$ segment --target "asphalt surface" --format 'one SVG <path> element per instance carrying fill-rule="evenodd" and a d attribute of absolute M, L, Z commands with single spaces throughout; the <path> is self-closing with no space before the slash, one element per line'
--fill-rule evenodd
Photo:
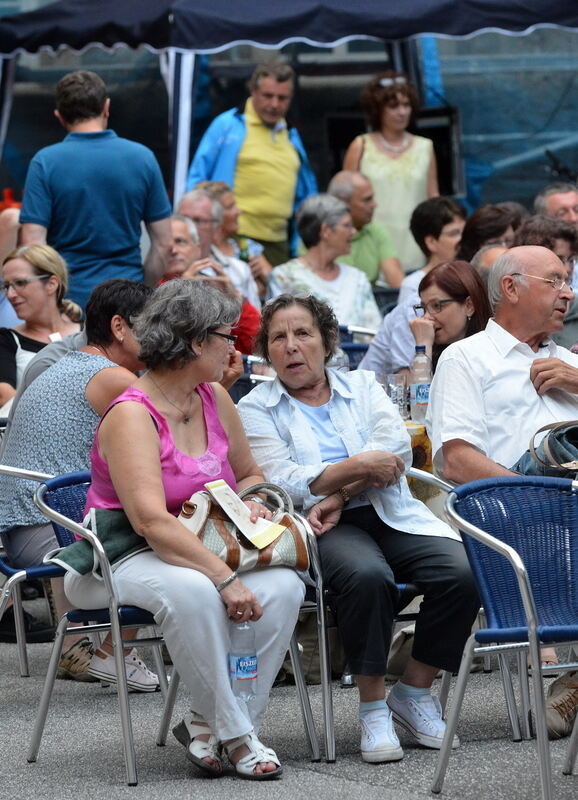
<path fill-rule="evenodd" d="M 51 645 L 29 645 L 31 678 L 19 678 L 15 645 L 0 644 L 0 691 L 2 712 L 0 726 L 0 798 L 6 799 L 110 800 L 114 798 L 177 800 L 184 797 L 217 800 L 239 796 L 277 800 L 309 798 L 316 800 L 424 800 L 432 797 L 429 789 L 437 754 L 413 744 L 403 731 L 398 732 L 406 755 L 400 763 L 368 765 L 360 761 L 356 690 L 334 687 L 337 749 L 337 763 L 311 763 L 294 687 L 274 688 L 261 739 L 276 750 L 285 768 L 281 780 L 259 783 L 238 780 L 230 773 L 218 780 L 202 777 L 184 755 L 184 750 L 170 734 L 165 748 L 156 747 L 155 734 L 163 703 L 160 694 L 131 694 L 131 708 L 136 745 L 139 785 L 131 788 L 126 785 L 115 690 L 98 685 L 57 681 L 38 761 L 29 765 L 25 758 Z M 458 732 L 462 743 L 451 757 L 442 798 L 478 798 L 482 800 L 528 800 L 541 797 L 535 742 L 512 743 L 498 673 L 471 675 Z M 555 800 L 574 800 L 578 795 L 578 778 L 561 775 L 566 741 L 551 743 Z M 321 736 L 322 713 L 319 687 L 312 686 L 310 692 L 317 727 Z M 188 707 L 185 688 L 180 687 L 173 724 Z"/>

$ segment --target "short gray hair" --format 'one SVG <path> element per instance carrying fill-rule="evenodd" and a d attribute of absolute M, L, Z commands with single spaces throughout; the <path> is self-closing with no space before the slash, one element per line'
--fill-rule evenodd
<path fill-rule="evenodd" d="M 327 188 L 327 193 L 337 198 L 345 203 L 349 202 L 355 190 L 354 180 L 356 175 L 362 174 L 349 170 L 342 170 L 334 175 Z"/>
<path fill-rule="evenodd" d="M 142 311 L 134 320 L 133 331 L 140 346 L 140 358 L 149 369 L 164 366 L 173 369 L 180 368 L 197 357 L 191 347 L 192 342 L 203 342 L 210 332 L 224 325 L 235 325 L 240 313 L 240 302 L 203 282 L 189 279 L 173 279 L 155 289 Z"/>
<path fill-rule="evenodd" d="M 548 214 L 547 207 L 547 198 L 554 194 L 564 194 L 572 192 L 578 193 L 578 187 L 574 184 L 567 182 L 555 182 L 546 186 L 538 193 L 534 199 L 534 209 L 536 213 L 546 215 Z"/>
<path fill-rule="evenodd" d="M 200 189 L 193 189 L 193 190 L 183 195 L 179 203 L 179 214 L 182 206 L 183 202 L 197 202 L 204 199 L 209 199 L 211 206 L 211 216 L 214 221 L 213 226 L 215 227 L 222 223 L 224 211 L 220 201 L 204 190 Z"/>
<path fill-rule="evenodd" d="M 349 209 L 345 203 L 330 194 L 317 194 L 304 200 L 297 213 L 297 230 L 306 248 L 310 248 L 319 243 L 322 225 L 326 224 L 333 229 L 344 215 L 349 214 Z"/>
<path fill-rule="evenodd" d="M 500 256 L 495 262 L 489 274 L 488 281 L 488 295 L 492 311 L 495 311 L 503 298 L 501 283 L 503 277 L 515 273 L 521 272 L 522 268 L 517 255 L 508 251 Z M 527 281 L 524 277 L 523 281 L 527 284 Z"/>
<path fill-rule="evenodd" d="M 197 245 L 199 245 L 199 237 L 197 227 L 191 218 L 180 214 L 176 214 L 169 218 L 173 221 L 181 222 L 185 224 L 192 241 Z"/>

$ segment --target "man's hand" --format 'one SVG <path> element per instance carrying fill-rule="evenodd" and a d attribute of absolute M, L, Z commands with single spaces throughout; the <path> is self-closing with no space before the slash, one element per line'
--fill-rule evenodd
<path fill-rule="evenodd" d="M 385 488 L 396 484 L 400 479 L 405 469 L 404 461 L 397 455 L 383 451 L 376 450 L 360 453 L 352 457 L 362 464 L 366 485 L 376 488 Z"/>
<path fill-rule="evenodd" d="M 220 383 L 224 388 L 228 391 L 243 374 L 244 370 L 242 355 L 239 351 L 235 350 L 229 357 L 229 362 L 225 365 Z"/>
<path fill-rule="evenodd" d="M 578 394 L 578 369 L 557 358 L 542 358 L 534 360 L 530 368 L 530 378 L 535 388 L 539 395 L 543 395 L 552 389 L 562 389 L 574 394 Z"/>
<path fill-rule="evenodd" d="M 341 516 L 341 512 L 343 507 L 343 501 L 339 494 L 333 493 L 316 504 L 311 508 L 308 516 L 308 520 L 316 536 L 319 537 L 337 525 Z"/>

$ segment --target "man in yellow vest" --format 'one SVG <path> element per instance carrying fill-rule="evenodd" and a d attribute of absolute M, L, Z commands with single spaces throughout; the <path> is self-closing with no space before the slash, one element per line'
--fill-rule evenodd
<path fill-rule="evenodd" d="M 250 96 L 242 109 L 232 108 L 215 118 L 203 136 L 190 167 L 187 183 L 187 191 L 203 180 L 222 180 L 232 186 L 238 206 L 243 212 L 240 221 L 240 234 L 260 242 L 264 247 L 266 259 L 274 266 L 287 261 L 291 255 L 296 255 L 297 237 L 291 225 L 294 212 L 306 197 L 317 192 L 316 181 L 308 161 L 302 141 L 294 128 L 288 128 L 285 117 L 292 99 L 294 84 L 294 72 L 290 66 L 282 63 L 258 65 L 249 82 Z"/>

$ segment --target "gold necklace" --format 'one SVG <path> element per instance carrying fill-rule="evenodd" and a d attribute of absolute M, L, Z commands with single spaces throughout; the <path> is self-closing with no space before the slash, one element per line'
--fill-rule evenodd
<path fill-rule="evenodd" d="M 160 392 L 165 399 L 183 415 L 182 423 L 188 424 L 191 418 L 190 415 L 190 407 L 189 410 L 189 414 L 188 414 L 169 398 L 162 389 L 156 382 L 152 376 L 149 371 L 148 375 L 150 379 L 154 385 Z M 193 395 L 191 395 L 189 399 L 189 406 L 191 406 L 193 399 Z"/>

